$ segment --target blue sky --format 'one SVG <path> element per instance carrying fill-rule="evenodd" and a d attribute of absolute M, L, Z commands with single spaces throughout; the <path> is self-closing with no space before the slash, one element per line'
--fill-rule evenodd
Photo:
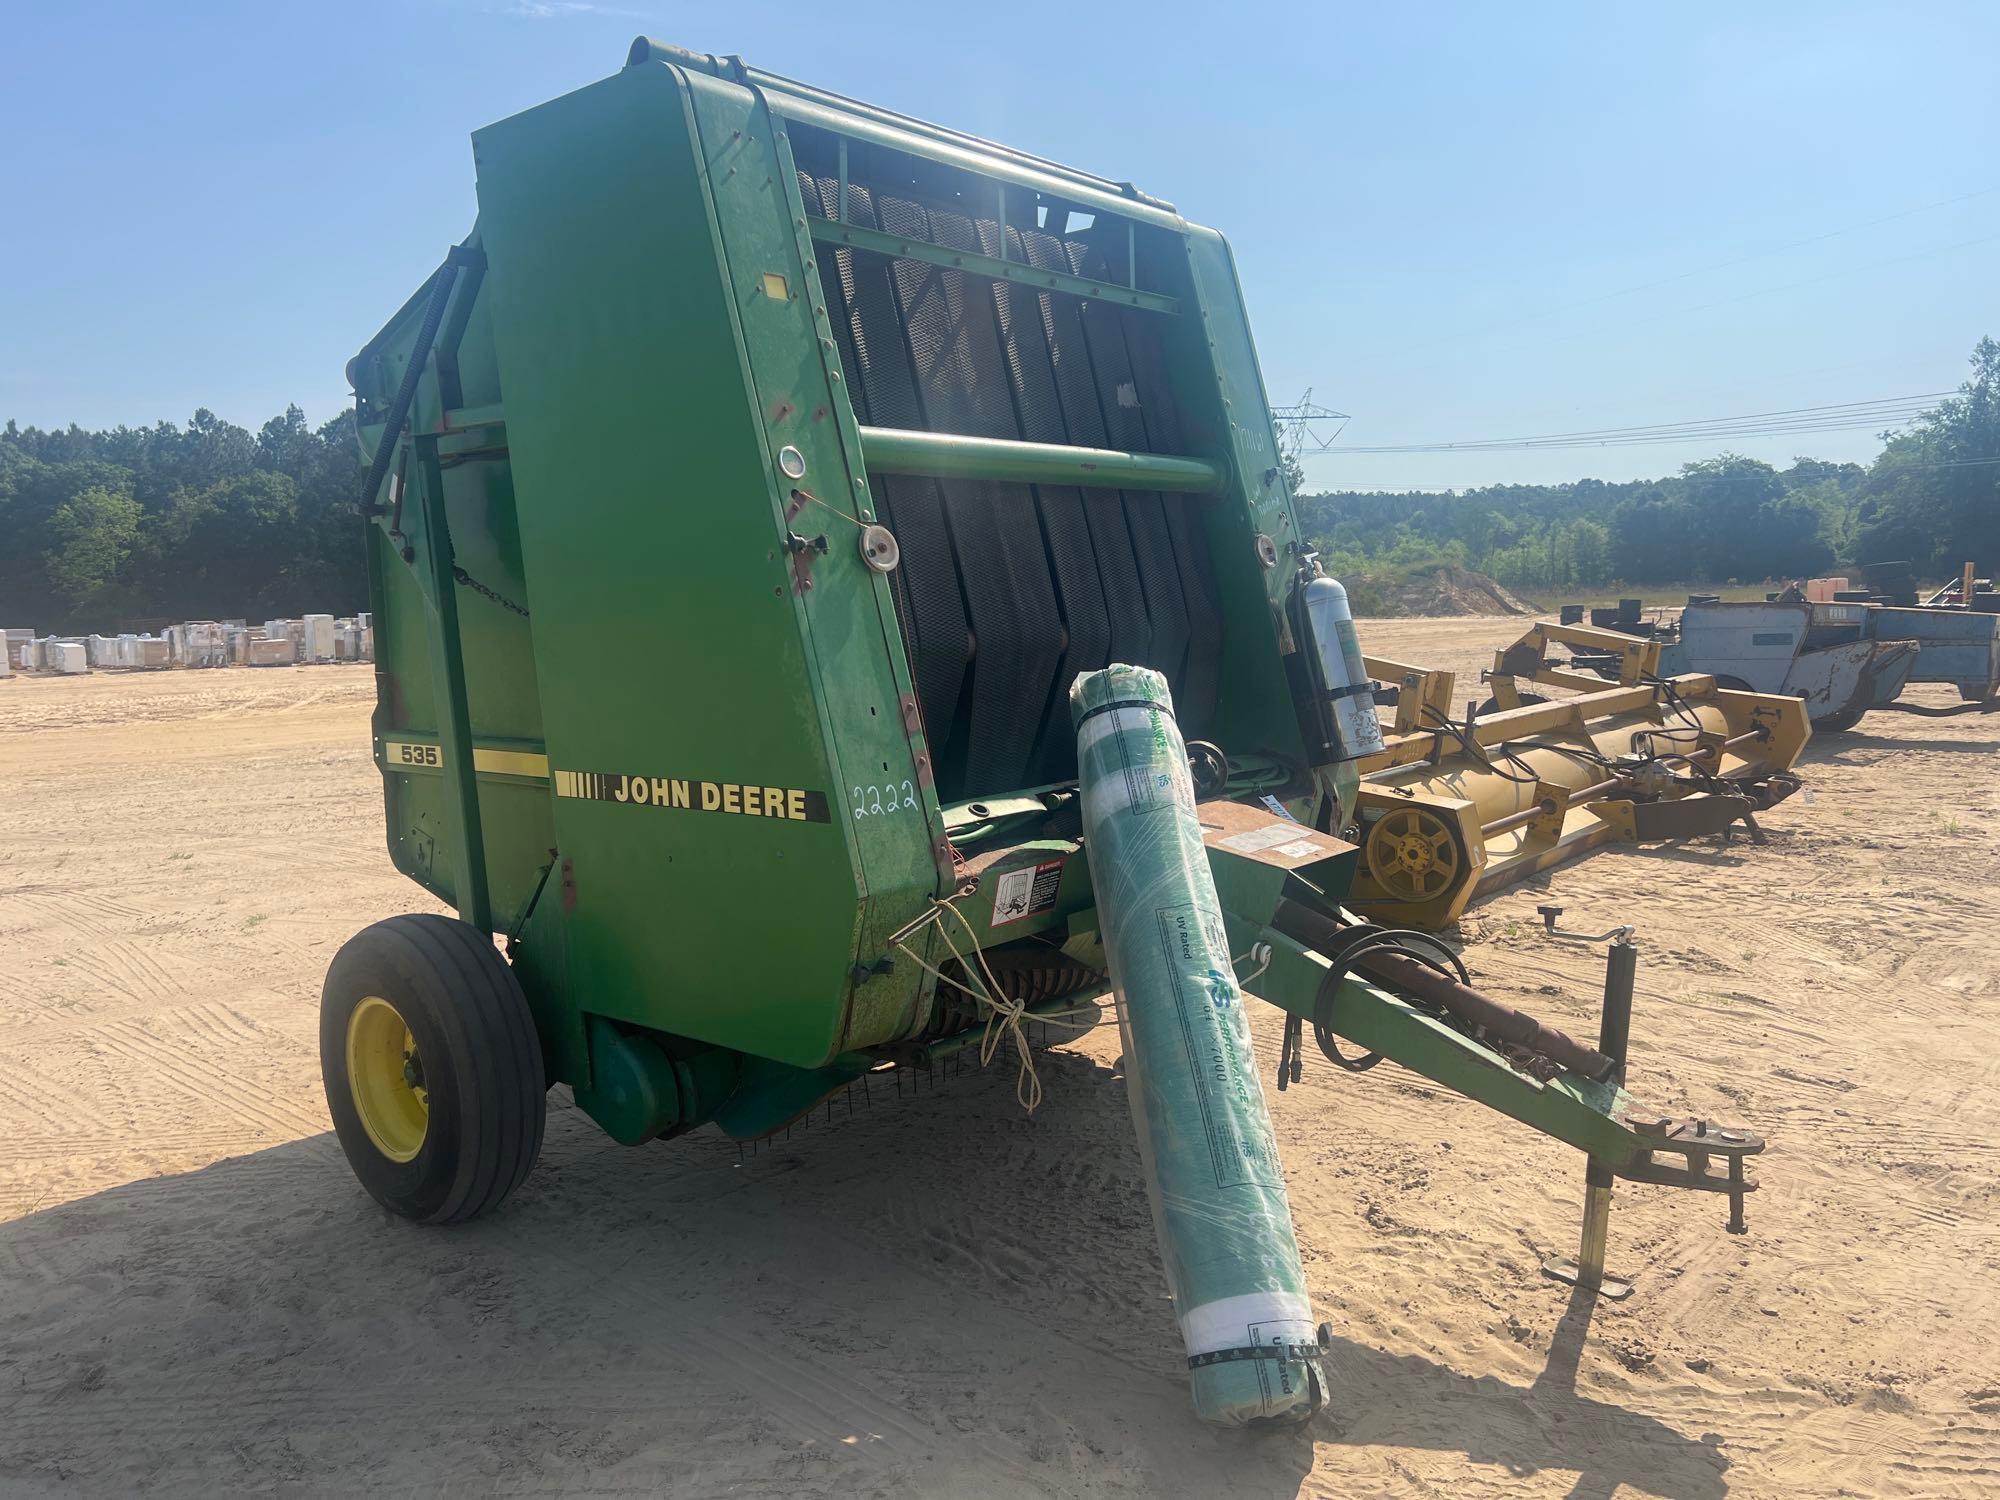
<path fill-rule="evenodd" d="M 636 32 L 718 52 L 1140 184 L 1233 239 L 1273 400 L 1303 391 L 1354 416 L 1342 440 L 1368 445 L 1488 438 L 1722 416 L 1950 389 L 1975 338 L 2000 331 L 1999 4 L 1177 6 L 1173 5 L 587 4 L 545 0 L 405 0 L 391 4 L 78 3 L 10 7 L 0 54 L 0 131 L 7 184 L 0 216 L 0 416 L 41 424 L 182 421 L 199 404 L 252 427 L 294 400 L 317 422 L 345 403 L 344 363 L 473 221 L 472 129 L 615 70 Z M 1677 446 L 1554 452 L 1314 457 L 1314 486 L 1432 486 L 1661 473 L 1713 449 Z M 1866 458 L 1877 445 L 1865 431 L 1737 443 L 1756 457 Z"/>

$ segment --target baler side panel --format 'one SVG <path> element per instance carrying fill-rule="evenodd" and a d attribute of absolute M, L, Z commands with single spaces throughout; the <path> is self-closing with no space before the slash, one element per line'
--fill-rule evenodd
<path fill-rule="evenodd" d="M 488 277 L 526 567 L 535 584 L 533 636 L 555 794 L 574 1005 L 588 1011 L 807 1067 L 823 1062 L 841 1043 L 858 902 L 850 811 L 828 758 L 790 565 L 772 520 L 777 495 L 683 92 L 668 68 L 636 68 L 490 127 L 474 136 Z"/>
<path fill-rule="evenodd" d="M 457 901 L 451 851 L 459 836 L 436 760 L 421 752 L 436 741 L 439 725 L 427 625 L 432 607 L 426 588 L 382 525 L 370 525 L 365 532 L 375 625 L 378 702 L 373 722 L 376 756 L 383 773 L 388 844 L 395 867 L 447 901 Z M 461 586 L 458 605 L 472 731 L 477 744 L 539 752 L 541 733 L 539 694 L 526 619 Z M 454 558 L 467 574 L 525 608 L 527 593 L 515 520 L 511 473 L 504 454 L 490 451 L 456 456 L 441 470 Z M 510 931 L 532 900 L 554 839 L 545 778 L 481 774 L 477 780 L 490 897 L 495 925 Z M 458 336 L 435 354 L 452 358 L 463 401 L 487 407 L 500 401 L 488 320 L 477 300 L 477 283 L 460 283 L 448 321 Z M 354 371 L 366 452 L 383 439 L 379 415 L 407 363 L 418 317 L 408 308 Z M 444 419 L 434 356 L 410 416 L 414 431 L 432 430 Z M 410 464 L 401 525 L 411 542 L 424 541 L 415 464 Z"/>
<path fill-rule="evenodd" d="M 1213 230 L 1190 224 L 1184 239 L 1186 267 L 1178 273 L 1190 279 L 1199 314 L 1146 324 L 1137 337 L 1160 342 L 1159 365 L 1172 376 L 1173 403 L 1188 451 L 1228 455 L 1233 478 L 1220 495 L 1191 507 L 1208 537 L 1221 623 L 1215 719 L 1229 730 L 1229 746 L 1277 753 L 1302 763 L 1307 759 L 1281 653 L 1278 619 L 1295 581 L 1300 551 L 1307 545 L 1279 470 L 1276 441 L 1241 289 L 1227 243 Z M 1280 561 L 1266 569 L 1258 558 L 1257 536 L 1271 537 Z M 1141 275 L 1165 279 L 1167 270 L 1150 271 L 1142 254 Z"/>
<path fill-rule="evenodd" d="M 794 575 L 793 590 L 806 624 L 804 645 L 822 723 L 864 893 L 853 956 L 866 960 L 886 951 L 888 935 L 917 918 L 940 882 L 943 824 L 921 718 L 903 709 L 916 700 L 887 579 L 869 568 L 859 552 L 859 525 L 875 519 L 854 412 L 845 392 L 829 309 L 817 275 L 817 248 L 797 224 L 805 210 L 788 144 L 754 93 L 695 73 L 683 76 L 698 134 L 730 289 L 766 454 L 793 447 L 804 465 L 804 478 L 779 485 L 771 518 L 774 536 L 825 537 L 826 552 L 802 556 L 804 576 Z M 905 964 L 856 984 L 840 1042 L 842 1050 L 885 1042 L 919 1027 L 928 990 L 921 970 Z"/>

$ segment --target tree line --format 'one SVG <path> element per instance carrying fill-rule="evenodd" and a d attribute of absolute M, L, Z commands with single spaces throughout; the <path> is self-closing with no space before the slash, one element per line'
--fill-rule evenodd
<path fill-rule="evenodd" d="M 1785 469 L 1731 454 L 1691 463 L 1664 480 L 1486 487 L 1463 494 L 1339 492 L 1300 496 L 1301 518 L 1329 570 L 1350 583 L 1449 563 L 1474 568 L 1513 588 L 1554 589 L 1612 584 L 1802 577 L 1857 563 L 1906 557 L 1933 578 L 1952 574 L 1969 558 L 1988 574 L 2000 567 L 2000 342 L 1982 338 L 1961 391 L 1898 435 L 1869 466 L 1801 458 Z M 354 611 L 367 607 L 357 496 L 364 474 L 351 410 L 314 429 L 294 405 L 253 433 L 199 409 L 187 424 L 104 430 L 0 428 L 0 625 L 100 631 L 157 620 Z"/>
<path fill-rule="evenodd" d="M 1950 576 L 1969 558 L 1986 574 L 2000 568 L 2000 343 L 1985 337 L 1971 355 L 1972 374 L 1957 392 L 1900 434 L 1886 435 L 1882 452 L 1868 465 L 1799 458 L 1785 468 L 1730 454 L 1686 464 L 1672 477 L 1616 483 L 1591 480 L 1555 485 L 1500 485 L 1456 493 L 1334 492 L 1300 496 L 1301 519 L 1330 573 L 1363 581 L 1451 564 L 1475 569 L 1512 588 L 1555 589 L 1621 584 L 1799 578 L 1875 561 L 1910 559 L 1928 577 Z"/>
<path fill-rule="evenodd" d="M 58 630 L 105 630 L 161 620 L 295 615 L 309 610 L 346 614 L 367 608 L 367 589 L 357 501 L 364 474 L 351 410 L 314 429 L 295 404 L 253 433 L 201 408 L 183 428 L 163 421 L 146 428 L 40 430 L 10 422 L 0 432 L 0 626 Z"/>

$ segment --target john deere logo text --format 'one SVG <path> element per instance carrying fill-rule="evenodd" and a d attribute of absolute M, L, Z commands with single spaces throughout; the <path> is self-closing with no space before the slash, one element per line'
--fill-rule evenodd
<path fill-rule="evenodd" d="M 674 810 L 825 823 L 831 821 L 825 793 L 804 789 L 655 776 L 556 770 L 555 777 L 557 796 Z"/>

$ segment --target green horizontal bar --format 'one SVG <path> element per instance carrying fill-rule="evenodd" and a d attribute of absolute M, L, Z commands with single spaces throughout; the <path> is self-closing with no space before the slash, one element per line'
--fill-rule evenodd
<path fill-rule="evenodd" d="M 866 468 L 871 471 L 944 478 L 957 477 L 1007 482 L 1064 484 L 1085 487 L 1209 494 L 1221 490 L 1225 478 L 1218 466 L 1202 459 L 878 427 L 861 427 L 860 434 Z"/>
<path fill-rule="evenodd" d="M 1084 298 L 1102 300 L 1169 315 L 1178 315 L 1180 303 L 1174 298 L 1106 281 L 1095 281 L 974 252 L 955 250 L 924 240 L 898 237 L 848 223 L 812 218 L 809 231 L 816 240 L 963 271 L 1040 290 L 1052 290 Z"/>
<path fill-rule="evenodd" d="M 482 407 L 453 409 L 445 411 L 439 433 L 459 432 L 484 427 L 505 425 L 504 409 L 497 404 Z"/>

